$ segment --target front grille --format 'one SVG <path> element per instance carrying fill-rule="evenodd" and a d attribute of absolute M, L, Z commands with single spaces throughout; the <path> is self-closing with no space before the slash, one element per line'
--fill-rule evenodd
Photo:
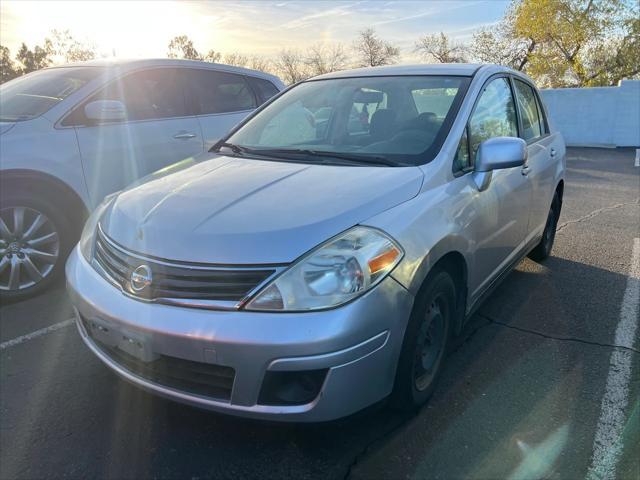
<path fill-rule="evenodd" d="M 163 299 L 174 299 L 239 302 L 274 273 L 275 269 L 259 269 L 237 268 L 223 269 L 200 264 L 172 263 L 145 258 L 129 252 L 118 246 L 98 228 L 94 256 L 95 260 L 104 272 L 125 291 L 131 294 L 148 300 Z M 151 273 L 151 284 L 137 292 L 131 287 L 131 273 L 141 265 L 145 265 Z"/>
<path fill-rule="evenodd" d="M 174 357 L 161 355 L 158 359 L 147 363 L 140 360 L 116 347 L 111 347 L 97 340 L 92 334 L 92 328 L 90 324 L 83 320 L 86 332 L 92 339 L 97 347 L 113 361 L 131 373 L 156 384 L 184 392 L 225 401 L 230 401 L 235 374 L 234 368 L 229 367 L 186 360 Z"/>

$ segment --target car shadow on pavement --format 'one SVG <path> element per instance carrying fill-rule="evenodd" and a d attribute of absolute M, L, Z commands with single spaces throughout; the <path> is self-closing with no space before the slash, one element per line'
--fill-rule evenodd
<path fill-rule="evenodd" d="M 627 276 L 561 258 L 551 257 L 542 266 L 526 259 L 485 302 L 454 344 L 438 388 L 429 403 L 414 417 L 370 448 L 371 456 L 352 467 L 351 478 L 584 478 L 591 459 L 593 440 L 608 372 L 613 340 Z M 631 404 L 638 404 L 640 379 L 631 385 Z"/>

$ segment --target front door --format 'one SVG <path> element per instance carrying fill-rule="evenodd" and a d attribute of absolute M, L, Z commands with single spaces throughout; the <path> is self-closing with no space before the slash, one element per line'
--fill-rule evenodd
<path fill-rule="evenodd" d="M 106 88 L 89 99 L 83 105 L 94 100 L 118 100 L 124 103 L 127 113 L 126 121 L 92 126 L 89 122 L 76 127 L 78 142 L 88 189 L 94 206 L 98 204 L 105 195 L 123 188 L 135 180 L 166 166 L 203 151 L 203 141 L 200 126 L 195 116 L 189 116 L 186 102 L 181 70 L 173 68 L 159 68 L 132 73 L 111 83 Z"/>
<path fill-rule="evenodd" d="M 475 241 L 475 263 L 470 281 L 470 301 L 473 302 L 508 265 L 515 260 L 522 250 L 527 232 L 532 191 L 531 184 L 521 166 L 493 171 L 491 183 L 487 189 L 478 193 L 474 200 L 474 209 L 477 213 L 472 230 Z M 498 77 L 486 84 L 468 123 L 469 147 L 471 158 L 475 158 L 480 143 L 490 138 L 499 136 L 518 137 L 518 129 L 515 105 L 509 81 L 507 77 Z"/>

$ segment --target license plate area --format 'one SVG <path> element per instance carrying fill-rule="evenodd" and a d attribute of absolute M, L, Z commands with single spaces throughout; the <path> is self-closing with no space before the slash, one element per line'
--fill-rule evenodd
<path fill-rule="evenodd" d="M 92 318 L 93 319 L 83 320 L 83 324 L 87 333 L 92 339 L 109 347 L 119 349 L 141 361 L 146 362 L 151 362 L 159 358 L 159 354 L 153 352 L 151 346 L 151 340 L 150 335 L 130 330 L 113 324 L 102 319 Z"/>

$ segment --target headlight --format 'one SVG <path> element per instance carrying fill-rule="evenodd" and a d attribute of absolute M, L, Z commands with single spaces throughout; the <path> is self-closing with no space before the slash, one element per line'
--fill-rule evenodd
<path fill-rule="evenodd" d="M 403 253 L 399 245 L 392 239 L 381 231 L 372 228 L 359 226 L 351 229 L 313 250 L 295 263 L 258 293 L 245 307 L 248 310 L 279 311 L 306 311 L 330 308 L 343 304 L 363 294 L 382 280 L 401 260 Z"/>
<path fill-rule="evenodd" d="M 80 251 L 88 262 L 91 263 L 93 256 L 93 251 L 95 243 L 95 235 L 98 223 L 102 215 L 117 194 L 117 192 L 106 197 L 103 201 L 93 212 L 89 217 L 84 227 L 80 238 L 79 245 Z"/>

